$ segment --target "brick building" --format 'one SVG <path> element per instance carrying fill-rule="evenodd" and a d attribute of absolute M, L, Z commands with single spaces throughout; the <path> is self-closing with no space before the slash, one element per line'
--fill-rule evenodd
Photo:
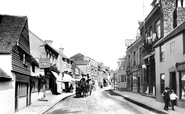
<path fill-rule="evenodd" d="M 152 0 L 154 1 L 150 4 L 154 7 L 144 20 L 142 24 L 141 24 L 139 28 L 140 32 L 143 42 L 142 54 L 143 58 L 143 67 L 144 72 L 142 74 L 143 79 L 144 77 L 144 82 L 142 85 L 145 90 L 144 91 L 145 93 L 156 96 L 155 90 L 156 92 L 156 84 L 158 80 L 156 80 L 156 77 L 158 77 L 158 75 L 156 75 L 155 64 L 155 50 L 153 47 L 154 44 L 163 37 L 170 33 L 174 28 L 182 23 L 185 19 L 185 9 L 183 8 L 184 2 L 183 0 Z"/>

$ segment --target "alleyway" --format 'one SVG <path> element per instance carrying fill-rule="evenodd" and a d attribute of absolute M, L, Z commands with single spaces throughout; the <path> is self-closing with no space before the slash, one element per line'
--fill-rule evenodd
<path fill-rule="evenodd" d="M 45 113 L 46 114 L 85 114 L 124 114 L 157 114 L 155 113 L 140 107 L 125 100 L 122 97 L 109 94 L 109 91 L 103 90 L 99 90 L 95 92 L 92 95 L 85 98 L 75 98 L 75 96 L 68 97 L 68 98 L 62 101 L 52 108 L 52 109 Z"/>

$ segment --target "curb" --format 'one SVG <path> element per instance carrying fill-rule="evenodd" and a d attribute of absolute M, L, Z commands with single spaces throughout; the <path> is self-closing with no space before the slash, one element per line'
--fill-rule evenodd
<path fill-rule="evenodd" d="M 149 110 L 160 114 L 168 114 L 168 113 L 155 108 L 151 106 L 149 106 L 146 104 L 140 102 L 132 99 L 130 98 L 115 92 L 113 90 L 109 90 L 109 91 L 122 97 L 126 100 L 135 104 L 141 107 Z"/>
<path fill-rule="evenodd" d="M 44 114 L 56 105 L 67 98 L 72 96 L 76 93 L 73 93 L 73 94 L 66 96 L 61 99 L 50 106 L 42 112 L 38 114 Z"/>

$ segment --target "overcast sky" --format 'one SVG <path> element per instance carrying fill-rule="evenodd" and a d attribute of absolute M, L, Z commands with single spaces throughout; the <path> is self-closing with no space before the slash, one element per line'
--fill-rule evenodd
<path fill-rule="evenodd" d="M 57 49 L 62 46 L 64 49 L 64 53 L 68 58 L 78 53 L 81 53 L 86 55 L 98 62 L 103 62 L 105 66 L 110 66 L 110 68 L 115 70 L 117 67 L 117 62 L 118 58 L 124 56 L 126 50 L 125 43 L 125 39 L 135 39 L 137 32 L 138 24 L 138 20 L 143 20 L 143 17 L 147 15 L 151 10 L 150 4 L 152 0 L 1 0 L 1 4 L 0 13 L 3 14 L 23 16 L 27 16 L 28 18 L 29 29 L 39 37 L 44 40 L 53 40 L 52 46 Z M 143 13 L 143 1 L 145 5 L 144 9 L 145 13 Z"/>

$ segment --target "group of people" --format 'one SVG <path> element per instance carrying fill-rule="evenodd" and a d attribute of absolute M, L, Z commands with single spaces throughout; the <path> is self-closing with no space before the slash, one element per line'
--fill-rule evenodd
<path fill-rule="evenodd" d="M 170 90 L 169 87 L 166 87 L 165 90 L 162 95 L 164 99 L 165 104 L 164 109 L 168 111 L 169 104 L 171 103 L 172 109 L 172 110 L 176 110 L 174 108 L 175 102 L 176 104 L 176 99 L 178 99 L 178 96 L 175 94 L 173 89 L 172 89 L 170 94 Z"/>

